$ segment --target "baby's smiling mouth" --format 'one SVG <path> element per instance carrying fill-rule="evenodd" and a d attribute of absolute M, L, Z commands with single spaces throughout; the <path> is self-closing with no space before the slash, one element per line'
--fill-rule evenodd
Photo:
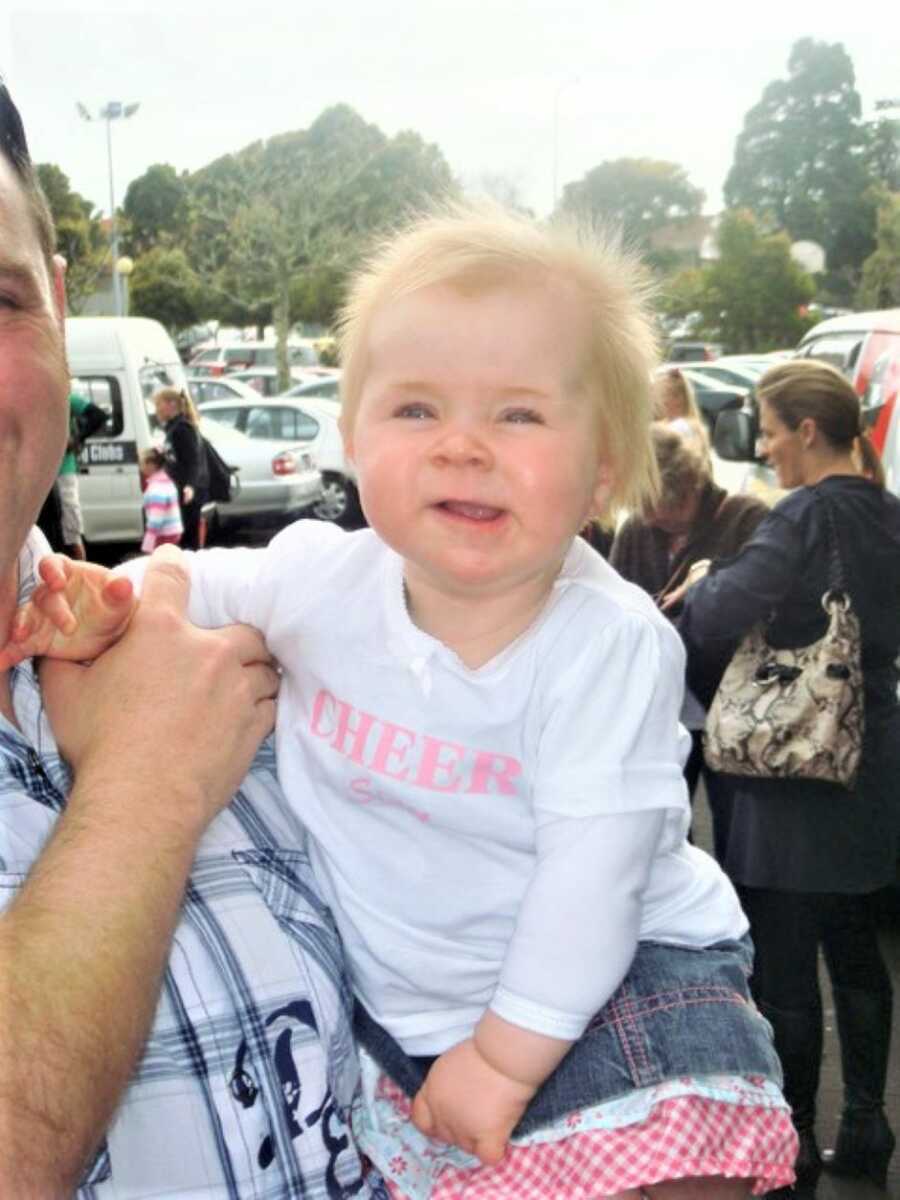
<path fill-rule="evenodd" d="M 446 500 L 438 503 L 436 507 L 447 514 L 477 522 L 488 522 L 496 520 L 504 514 L 503 509 L 479 503 L 459 500 Z"/>

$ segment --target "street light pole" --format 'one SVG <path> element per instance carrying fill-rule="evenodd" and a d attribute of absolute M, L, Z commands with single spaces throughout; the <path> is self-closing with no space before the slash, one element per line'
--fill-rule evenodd
<path fill-rule="evenodd" d="M 118 101 L 110 101 L 99 110 L 98 117 L 106 121 L 106 131 L 110 208 L 110 233 L 112 272 L 115 316 L 124 316 L 123 287 L 117 265 L 119 261 L 118 244 L 118 233 L 116 215 L 111 131 L 112 120 L 119 119 L 128 119 L 139 109 L 139 103 L 124 104 Z M 92 115 L 82 103 L 78 102 L 76 106 L 78 113 L 83 119 L 90 121 L 94 119 Z"/>

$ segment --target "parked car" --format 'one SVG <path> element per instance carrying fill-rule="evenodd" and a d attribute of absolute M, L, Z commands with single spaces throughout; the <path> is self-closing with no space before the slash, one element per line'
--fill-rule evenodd
<path fill-rule="evenodd" d="M 216 377 L 187 375 L 187 384 L 190 395 L 196 405 L 212 400 L 228 399 L 253 400 L 258 399 L 258 393 L 248 383 L 229 375 Z"/>
<path fill-rule="evenodd" d="M 258 366 L 228 373 L 228 378 L 238 380 L 250 386 L 257 395 L 272 397 L 279 394 L 278 373 L 275 367 Z M 314 382 L 329 377 L 316 368 L 300 367 L 292 366 L 290 370 L 291 379 L 297 384 Z"/>
<path fill-rule="evenodd" d="M 297 383 L 287 391 L 281 394 L 281 398 L 313 398 L 340 401 L 340 371 L 336 370 L 329 376 L 304 382 Z"/>
<path fill-rule="evenodd" d="M 862 401 L 865 416 L 870 427 L 873 441 L 879 451 L 883 451 L 900 387 L 900 308 L 835 316 L 817 324 L 804 335 L 797 349 L 797 356 L 817 358 L 840 369 L 851 382 Z"/>
<path fill-rule="evenodd" d="M 710 361 L 715 359 L 721 354 L 722 346 L 716 343 L 682 339 L 672 340 L 667 351 L 667 357 L 670 362 L 678 364 L 695 361 Z"/>
<path fill-rule="evenodd" d="M 325 398 L 310 398 L 303 402 L 295 398 L 283 397 L 271 400 L 222 400 L 205 402 L 198 407 L 203 416 L 237 429 L 252 439 L 265 438 L 271 443 L 287 441 L 303 443 L 313 456 L 322 475 L 322 495 L 312 508 L 313 514 L 321 519 L 340 523 L 358 518 L 360 514 L 355 468 L 346 458 L 333 402 Z"/>
<path fill-rule="evenodd" d="M 700 376 L 714 383 L 723 384 L 727 387 L 737 387 L 743 389 L 751 389 L 764 370 L 745 365 L 739 360 L 731 360 L 722 358 L 709 362 L 692 362 L 687 366 L 693 376 Z M 665 367 L 676 367 L 681 370 L 685 364 L 667 363 Z"/>
<path fill-rule="evenodd" d="M 226 425 L 205 417 L 201 419 L 201 432 L 213 445 L 228 465 L 236 469 L 238 485 L 231 501 L 216 503 L 210 531 L 252 523 L 261 519 L 294 518 L 312 510 L 322 499 L 322 476 L 315 464 L 309 443 L 296 441 L 286 446 L 284 441 L 254 439 Z"/>
<path fill-rule="evenodd" d="M 274 369 L 276 365 L 276 347 L 274 342 L 264 341 L 238 341 L 203 350 L 189 361 L 189 373 L 196 375 L 218 375 L 252 367 L 270 367 Z M 288 348 L 290 365 L 313 367 L 318 364 L 318 355 L 310 342 L 288 342 Z"/>

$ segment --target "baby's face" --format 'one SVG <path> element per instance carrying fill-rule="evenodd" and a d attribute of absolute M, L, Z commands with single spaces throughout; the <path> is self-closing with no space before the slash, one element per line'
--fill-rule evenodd
<path fill-rule="evenodd" d="M 358 470 L 362 500 L 370 524 L 407 562 L 407 587 L 426 586 L 443 594 L 492 594 L 551 586 L 571 540 L 608 492 L 608 472 L 602 460 L 594 405 L 582 396 L 578 384 L 585 339 L 582 312 L 570 288 L 546 282 L 540 286 L 506 285 L 473 296 L 439 284 L 389 303 L 374 315 L 367 347 L 366 374 L 347 443 Z"/>

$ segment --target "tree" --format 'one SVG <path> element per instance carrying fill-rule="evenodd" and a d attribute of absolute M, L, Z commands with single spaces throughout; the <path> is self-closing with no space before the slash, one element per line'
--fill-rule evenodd
<path fill-rule="evenodd" d="M 108 266 L 110 255 L 109 245 L 99 214 L 94 213 L 92 204 L 71 189 L 68 176 L 55 164 L 38 164 L 36 170 L 51 211 L 56 229 L 57 248 L 67 261 L 66 284 L 68 309 L 74 314 L 79 313 L 85 301 L 94 290 L 104 267 Z"/>
<path fill-rule="evenodd" d="M 190 265 L 184 252 L 179 248 L 155 247 L 139 257 L 135 263 L 130 284 L 130 310 L 133 315 L 151 317 L 159 321 L 173 332 L 195 323 L 200 315 L 201 293 L 200 281 Z"/>
<path fill-rule="evenodd" d="M 723 192 L 728 207 L 745 207 L 787 232 L 792 240 L 812 240 L 825 247 L 831 289 L 847 297 L 853 290 L 863 260 L 873 249 L 876 205 L 869 189 L 872 182 L 868 154 L 869 135 L 861 119 L 861 105 L 852 62 L 842 44 L 827 44 L 805 37 L 794 44 L 788 60 L 788 78 L 772 81 L 764 90 L 761 100 L 747 113 Z"/>
<path fill-rule="evenodd" d="M 745 210 L 734 210 L 723 216 L 718 229 L 719 259 L 703 269 L 699 305 L 706 325 L 733 353 L 760 352 L 795 344 L 808 326 L 803 310 L 815 293 L 814 280 L 791 258 L 790 240 L 784 232 L 768 233 L 761 230 L 753 214 Z"/>
<path fill-rule="evenodd" d="M 867 258 L 863 266 L 862 279 L 857 296 L 857 303 L 863 308 L 877 309 L 900 306 L 900 193 L 886 195 L 879 209 L 876 250 Z"/>
<path fill-rule="evenodd" d="M 157 164 L 148 168 L 146 172 L 130 184 L 126 192 L 123 211 L 128 226 L 124 242 L 127 253 L 138 256 L 164 241 L 175 242 L 182 241 L 187 229 L 189 197 L 186 178 L 178 175 L 174 167 L 167 164 Z"/>
<path fill-rule="evenodd" d="M 704 192 L 692 185 L 684 169 L 676 163 L 646 159 L 625 158 L 601 163 L 586 173 L 584 179 L 565 185 L 560 210 L 589 221 L 621 226 L 625 239 L 645 249 L 649 248 L 650 235 L 656 230 L 674 221 L 695 216 L 700 213 L 704 198 Z"/>
<path fill-rule="evenodd" d="M 214 280 L 220 296 L 258 311 L 268 306 L 276 330 L 277 354 L 281 385 L 288 386 L 287 335 L 292 320 L 301 314 L 291 301 L 300 303 L 307 318 L 312 309 L 334 313 L 339 285 L 359 258 L 364 240 L 377 230 L 388 227 L 435 196 L 453 190 L 451 173 L 439 150 L 408 130 L 390 139 L 344 104 L 325 110 L 307 130 L 290 133 L 250 147 L 210 166 L 191 181 L 194 203 L 193 228 L 199 232 L 191 241 L 204 257 L 206 275 Z M 308 277 L 311 285 L 304 290 L 302 280 Z"/>
<path fill-rule="evenodd" d="M 881 118 L 870 125 L 868 156 L 870 170 L 876 181 L 891 191 L 900 191 L 900 121 L 888 118 Z"/>

